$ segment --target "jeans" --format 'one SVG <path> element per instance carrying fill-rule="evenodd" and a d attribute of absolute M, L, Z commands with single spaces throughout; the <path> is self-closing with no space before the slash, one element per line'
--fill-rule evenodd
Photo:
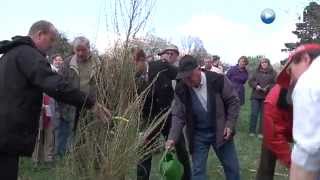
<path fill-rule="evenodd" d="M 211 146 L 212 146 L 215 152 L 223 167 L 226 178 L 226 180 L 240 180 L 240 175 L 239 164 L 236 151 L 234 144 L 232 140 L 225 143 L 225 144 L 218 148 L 215 147 L 214 143 L 210 140 L 195 138 L 194 141 L 193 145 L 192 160 L 192 180 L 208 180 L 207 173 L 206 175 L 207 165 L 208 153 Z"/>
<path fill-rule="evenodd" d="M 181 137 L 175 146 L 177 158 L 182 164 L 184 168 L 184 173 L 182 179 L 183 180 L 191 180 L 191 171 L 189 155 L 187 150 L 186 147 L 185 139 L 183 135 L 181 135 Z M 150 155 L 142 161 L 138 163 L 137 172 L 137 180 L 149 180 L 151 170 L 152 162 L 152 155 Z M 167 139 L 170 129 L 170 123 L 167 123 L 167 125 L 165 125 L 161 132 L 163 136 Z"/>
<path fill-rule="evenodd" d="M 0 154 L 0 179 L 3 180 L 16 180 L 18 179 L 18 175 L 19 159 L 18 155 L 14 155 Z"/>
<path fill-rule="evenodd" d="M 249 129 L 249 133 L 253 133 L 254 134 L 258 133 L 260 134 L 262 133 L 263 115 L 263 111 L 264 99 L 252 99 L 251 102 L 251 113 Z M 258 121 L 258 117 L 260 118 L 260 122 L 259 124 L 258 131 L 256 130 Z"/>
<path fill-rule="evenodd" d="M 61 119 L 56 130 L 56 137 L 57 141 L 56 148 L 56 154 L 60 156 L 62 156 L 66 153 L 67 149 L 70 145 L 73 133 L 72 134 L 73 121 L 69 121 L 62 119 Z"/>

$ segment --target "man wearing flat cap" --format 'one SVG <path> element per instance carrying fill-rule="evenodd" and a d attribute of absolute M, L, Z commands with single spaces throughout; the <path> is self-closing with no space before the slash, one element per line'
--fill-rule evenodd
<path fill-rule="evenodd" d="M 201 71 L 197 60 L 190 55 L 186 55 L 180 60 L 177 78 L 181 80 L 177 85 L 175 92 L 174 103 L 172 107 L 172 124 L 166 145 L 166 149 L 171 150 L 179 139 L 182 138 L 181 133 L 184 126 L 186 126 L 186 130 L 189 143 L 189 148 L 192 158 L 192 180 L 207 180 L 206 168 L 209 149 L 212 146 L 224 169 L 226 180 L 240 180 L 239 165 L 237 155 L 233 139 L 235 132 L 236 122 L 238 118 L 240 106 L 240 101 L 230 81 L 223 75 L 208 71 Z"/>
<path fill-rule="evenodd" d="M 159 53 L 158 54 L 161 58 L 161 59 L 165 60 L 169 63 L 177 67 L 178 67 L 179 63 L 178 61 L 179 51 L 177 46 L 173 45 L 170 45 L 168 46 Z"/>
<path fill-rule="evenodd" d="M 147 95 L 143 110 L 143 114 L 146 125 L 153 122 L 156 118 L 165 113 L 170 109 L 174 96 L 175 79 L 176 79 L 178 68 L 174 65 L 177 61 L 177 58 L 179 54 L 178 48 L 175 46 L 169 46 L 158 54 L 162 59 L 148 63 L 148 76 L 147 84 L 153 84 L 148 95 Z M 190 180 L 191 176 L 191 170 L 190 166 L 188 153 L 186 148 L 185 141 L 183 135 L 175 145 L 177 157 L 184 167 L 184 174 L 181 180 Z M 160 126 L 147 135 L 146 141 L 152 141 L 158 134 L 162 134 L 166 140 L 167 139 L 169 132 L 171 124 L 171 113 L 164 122 L 159 125 Z M 149 180 L 151 168 L 152 156 L 150 155 L 138 164 L 138 168 L 137 172 L 138 180 Z"/>

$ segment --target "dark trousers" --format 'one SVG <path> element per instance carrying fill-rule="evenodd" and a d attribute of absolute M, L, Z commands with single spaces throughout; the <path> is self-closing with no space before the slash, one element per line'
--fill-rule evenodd
<path fill-rule="evenodd" d="M 273 152 L 268 149 L 263 145 L 262 146 L 261 151 L 260 164 L 257 172 L 256 179 L 257 180 L 273 180 L 275 170 L 276 162 L 276 157 Z"/>
<path fill-rule="evenodd" d="M 226 179 L 227 180 L 240 180 L 240 173 L 239 162 L 238 160 L 236 150 L 233 141 L 229 141 L 225 143 L 225 144 L 218 148 L 215 147 L 214 143 L 212 143 L 212 141 L 207 140 L 203 138 L 195 138 L 194 141 L 193 145 L 192 160 L 192 180 L 208 180 L 207 173 L 206 174 L 207 166 L 208 153 L 209 151 L 211 146 L 212 146 L 215 152 L 223 167 Z"/>
<path fill-rule="evenodd" d="M 0 180 L 17 180 L 18 178 L 18 173 L 19 159 L 18 155 L 12 155 L 0 154 Z"/>
<path fill-rule="evenodd" d="M 260 135 L 262 131 L 263 117 L 263 111 L 264 99 L 251 99 L 251 113 L 249 129 L 249 133 L 255 133 L 253 134 L 259 133 Z M 258 132 L 257 130 L 258 118 L 260 119 L 259 123 Z"/>
<path fill-rule="evenodd" d="M 185 139 L 183 135 L 181 135 L 181 137 L 175 146 L 176 154 L 178 159 L 182 164 L 184 168 L 184 174 L 182 178 L 182 180 L 191 180 L 191 172 L 190 161 L 188 152 L 186 148 L 186 144 Z M 150 155 L 138 164 L 137 171 L 137 180 L 149 180 L 151 170 L 152 162 L 152 155 Z M 164 136 L 166 140 L 169 134 L 170 128 L 170 126 L 169 125 L 165 125 L 161 132 L 163 136 Z"/>

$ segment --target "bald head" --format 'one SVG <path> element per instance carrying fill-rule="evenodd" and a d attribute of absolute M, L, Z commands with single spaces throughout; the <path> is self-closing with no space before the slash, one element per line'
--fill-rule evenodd
<path fill-rule="evenodd" d="M 31 36 L 35 35 L 40 31 L 44 33 L 47 33 L 53 30 L 55 31 L 54 25 L 53 24 L 49 22 L 44 20 L 41 20 L 36 22 L 30 27 L 28 35 Z"/>
<path fill-rule="evenodd" d="M 44 52 L 45 52 L 51 48 L 57 37 L 58 33 L 56 29 L 53 24 L 49 22 L 44 20 L 40 20 L 40 21 L 35 22 L 31 27 L 29 31 L 28 36 L 30 36 L 38 49 Z"/>

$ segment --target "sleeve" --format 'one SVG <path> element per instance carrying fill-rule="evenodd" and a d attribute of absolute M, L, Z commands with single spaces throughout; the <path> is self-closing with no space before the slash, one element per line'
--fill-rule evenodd
<path fill-rule="evenodd" d="M 224 81 L 222 93 L 222 98 L 225 105 L 226 111 L 226 126 L 234 131 L 235 131 L 235 129 L 236 125 L 240 110 L 240 101 L 238 96 L 231 83 L 228 78 L 227 79 L 224 75 Z"/>
<path fill-rule="evenodd" d="M 291 150 L 290 145 L 287 139 L 287 135 L 288 131 L 286 126 L 282 123 L 281 122 L 286 120 L 279 111 L 276 107 L 269 103 L 265 103 L 264 106 L 264 125 L 263 129 L 264 137 L 264 145 L 273 152 L 280 161 L 283 164 L 288 167 L 290 167 L 291 161 Z"/>
<path fill-rule="evenodd" d="M 295 144 L 298 148 L 302 150 L 309 155 L 317 155 L 320 151 L 320 123 L 319 119 L 320 107 L 320 79 L 317 78 L 320 65 L 320 63 L 317 69 L 312 66 L 308 68 L 315 68 L 310 70 L 310 69 L 301 76 L 295 87 L 294 91 L 292 95 L 294 107 L 293 133 Z"/>
<path fill-rule="evenodd" d="M 181 102 L 180 98 L 176 95 L 175 95 L 172 107 L 172 122 L 168 138 L 170 140 L 174 140 L 172 141 L 177 142 L 180 137 L 182 133 L 182 130 L 186 123 L 186 114 L 184 104 Z"/>
<path fill-rule="evenodd" d="M 271 78 L 268 83 L 264 88 L 266 88 L 266 92 L 269 92 L 273 87 L 276 83 L 276 81 L 277 73 L 274 71 L 273 70 Z"/>
<path fill-rule="evenodd" d="M 174 66 L 170 64 L 168 64 L 168 73 L 167 73 L 169 77 L 169 79 L 174 80 L 176 79 L 177 74 L 178 70 L 177 67 Z"/>
<path fill-rule="evenodd" d="M 246 72 L 245 74 L 244 72 L 242 76 L 240 76 L 240 82 L 243 84 L 245 84 L 248 79 L 248 73 Z"/>
<path fill-rule="evenodd" d="M 268 91 L 272 89 L 272 88 L 276 83 L 276 79 L 277 75 L 276 71 L 273 71 L 273 75 L 271 81 L 271 82 L 268 87 L 267 90 Z"/>
<path fill-rule="evenodd" d="M 65 81 L 62 76 L 57 74 L 57 73 L 52 71 L 50 65 L 45 58 L 41 55 L 37 51 L 30 47 L 29 49 L 26 49 L 22 52 L 20 54 L 17 59 L 17 64 L 21 71 L 30 82 L 35 86 L 40 89 L 47 94 L 55 99 L 63 102 L 69 104 L 79 107 L 85 106 L 83 107 L 89 108 L 94 105 L 94 99 L 90 97 L 87 97 L 87 95 L 76 88 L 72 86 Z"/>
<path fill-rule="evenodd" d="M 248 84 L 249 82 L 249 86 L 254 89 L 255 89 L 258 84 L 257 80 L 256 79 L 256 75 L 257 77 L 256 71 L 250 78 Z"/>
<path fill-rule="evenodd" d="M 231 67 L 230 70 L 228 70 L 226 75 L 229 80 L 234 81 L 232 80 L 233 76 L 233 70 L 234 72 L 233 67 Z"/>

